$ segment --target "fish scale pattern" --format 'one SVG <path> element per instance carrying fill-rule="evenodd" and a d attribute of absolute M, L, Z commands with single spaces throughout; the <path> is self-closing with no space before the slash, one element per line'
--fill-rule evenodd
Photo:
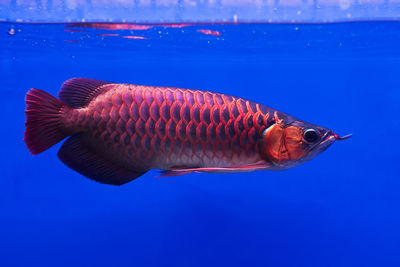
<path fill-rule="evenodd" d="M 77 113 L 75 120 L 90 136 L 94 140 L 102 142 L 107 151 L 112 151 L 131 161 L 140 162 L 150 168 L 196 167 L 207 166 L 221 166 L 251 163 L 259 158 L 258 143 L 263 130 L 274 121 L 273 110 L 267 107 L 254 102 L 222 94 L 204 91 L 175 88 L 140 86 L 124 84 L 111 84 L 109 89 L 92 100 L 83 112 Z"/>

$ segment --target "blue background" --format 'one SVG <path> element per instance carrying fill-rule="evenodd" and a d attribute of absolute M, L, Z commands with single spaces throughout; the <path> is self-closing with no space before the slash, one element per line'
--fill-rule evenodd
<path fill-rule="evenodd" d="M 289 24 L 199 25 L 178 28 L 157 26 L 146 30 L 108 30 L 69 27 L 62 24 L 0 24 L 1 157 L 0 202 L 0 265 L 5 266 L 325 266 L 400 266 L 400 177 L 399 172 L 400 22 L 361 22 L 357 23 L 316 24 L 301 25 Z M 193 174 L 177 177 L 157 178 L 158 172 L 153 171 L 122 187 L 102 185 L 85 178 L 64 166 L 55 156 L 60 144 L 37 156 L 30 155 L 23 142 L 24 122 L 24 95 L 30 87 L 40 88 L 56 95 L 62 82 L 73 77 L 83 77 L 138 84 L 182 87 L 217 91 L 254 100 L 307 121 L 330 128 L 341 135 L 353 133 L 354 138 L 333 144 L 331 148 L 304 165 L 282 172 L 262 172 L 235 174 Z M 220 36 L 200 34 L 199 29 L 208 29 L 221 32 Z M 148 37 L 144 40 L 120 38 L 129 35 Z M 101 37 L 104 33 L 120 34 L 116 36 Z"/>

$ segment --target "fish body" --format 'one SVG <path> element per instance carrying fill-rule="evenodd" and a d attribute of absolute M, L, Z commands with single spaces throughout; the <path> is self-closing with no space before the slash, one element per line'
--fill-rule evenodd
<path fill-rule="evenodd" d="M 119 84 L 81 78 L 75 78 L 65 82 L 60 91 L 58 100 L 40 89 L 32 89 L 27 93 L 26 126 L 25 139 L 28 149 L 34 154 L 38 154 L 65 138 L 69 136 L 59 151 L 58 156 L 69 167 L 90 178 L 103 183 L 120 185 L 140 176 L 151 169 L 160 169 L 165 171 L 165 175 L 178 175 L 195 171 L 206 172 L 231 172 L 286 169 L 310 159 L 330 145 L 338 137 L 332 131 L 296 119 L 289 115 L 251 101 L 223 94 L 205 91 L 177 88 Z M 307 144 L 304 140 L 305 129 L 312 129 L 317 135 L 315 144 Z"/>

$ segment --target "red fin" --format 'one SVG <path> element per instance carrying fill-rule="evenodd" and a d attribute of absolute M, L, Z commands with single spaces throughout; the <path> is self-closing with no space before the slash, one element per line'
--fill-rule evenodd
<path fill-rule="evenodd" d="M 102 87 L 103 85 L 110 84 L 110 82 L 84 78 L 72 78 L 63 83 L 58 95 L 61 100 L 65 103 L 72 107 L 77 108 L 85 107 L 93 98 L 97 96 L 105 90 L 107 90 L 106 88 Z"/>
<path fill-rule="evenodd" d="M 193 172 L 191 171 L 184 171 L 184 169 L 180 170 L 164 170 L 160 171 L 160 175 L 156 177 L 165 177 L 178 176 L 185 175 Z"/>
<path fill-rule="evenodd" d="M 121 185 L 131 181 L 136 178 L 144 174 L 147 171 L 140 171 L 130 170 L 125 167 L 113 162 L 88 148 L 82 141 L 80 135 L 78 134 L 67 139 L 59 150 L 58 155 L 59 159 L 70 168 L 91 179 L 104 184 L 117 185 Z"/>
<path fill-rule="evenodd" d="M 26 127 L 24 140 L 29 151 L 33 154 L 38 154 L 46 150 L 68 136 L 64 133 L 63 133 L 60 127 L 60 114 L 61 109 L 64 105 L 61 101 L 44 91 L 39 89 L 31 89 L 26 95 L 25 100 L 26 104 L 26 108 L 25 112 L 26 116 L 26 120 L 25 125 Z"/>
<path fill-rule="evenodd" d="M 195 168 L 191 168 L 175 169 L 162 171 L 162 175 L 158 177 L 160 177 L 177 176 L 187 174 L 193 172 L 198 172 L 219 173 L 225 173 L 246 172 L 250 172 L 260 170 L 273 169 L 270 164 L 269 164 L 265 162 L 259 162 L 259 163 L 248 165 L 229 167 L 215 167 Z"/>

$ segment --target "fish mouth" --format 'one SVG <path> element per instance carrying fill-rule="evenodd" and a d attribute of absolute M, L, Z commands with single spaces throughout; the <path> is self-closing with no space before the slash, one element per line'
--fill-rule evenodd
<path fill-rule="evenodd" d="M 320 142 L 312 148 L 309 152 L 309 159 L 312 158 L 326 150 L 328 147 L 336 141 L 340 141 L 345 140 L 351 137 L 352 136 L 351 134 L 341 137 L 335 133 L 331 130 L 328 130 L 321 138 Z"/>
<path fill-rule="evenodd" d="M 337 140 L 337 136 L 333 131 L 329 130 L 321 137 L 321 141 L 310 150 L 310 154 L 313 154 L 317 152 L 318 154 L 323 152 L 324 151 L 332 144 Z"/>
<path fill-rule="evenodd" d="M 319 144 L 319 145 L 323 145 L 327 142 L 330 142 L 330 144 L 337 140 L 338 141 L 342 141 L 347 139 L 353 136 L 351 135 L 353 134 L 349 134 L 344 136 L 340 136 L 332 131 L 333 130 L 329 130 L 322 136 L 321 141 Z"/>
<path fill-rule="evenodd" d="M 327 142 L 333 143 L 335 140 L 336 142 L 337 136 L 333 131 L 330 130 L 328 131 L 322 136 L 321 141 L 319 145 L 323 145 Z"/>

